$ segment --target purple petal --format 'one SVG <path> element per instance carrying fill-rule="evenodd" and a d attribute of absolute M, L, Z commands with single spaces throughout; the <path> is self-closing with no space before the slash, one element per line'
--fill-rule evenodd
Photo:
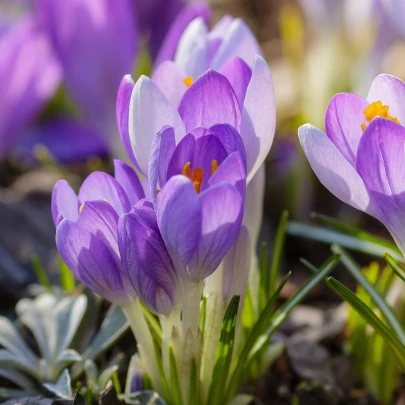
<path fill-rule="evenodd" d="M 202 17 L 198 17 L 189 24 L 182 35 L 179 41 L 174 61 L 186 75 L 184 76 L 189 76 L 195 79 L 204 73 L 209 67 L 208 56 L 208 46 L 207 37 L 208 29 Z"/>
<path fill-rule="evenodd" d="M 166 61 L 160 64 L 153 74 L 152 79 L 157 85 L 163 93 L 176 109 L 187 88 L 186 84 L 182 80 L 186 78 L 186 76 L 173 61 Z"/>
<path fill-rule="evenodd" d="M 106 156 L 108 153 L 108 148 L 104 138 L 99 132 L 82 123 L 69 119 L 57 119 L 48 122 L 29 133 L 24 138 L 13 152 L 18 158 L 26 162 L 26 164 L 38 164 L 35 155 L 36 148 L 41 147 L 45 147 L 49 152 L 54 160 L 60 163 L 65 163 L 84 162 L 88 157 L 101 156 Z"/>
<path fill-rule="evenodd" d="M 382 213 L 381 221 L 391 230 L 397 242 L 400 241 L 401 249 L 405 247 L 403 232 L 405 224 L 403 215 L 405 203 L 405 183 L 404 179 L 405 169 L 405 128 L 398 124 L 386 119 L 377 118 L 372 121 L 361 139 L 358 152 L 357 166 L 357 170 L 370 194 L 377 204 Z"/>
<path fill-rule="evenodd" d="M 52 215 L 55 226 L 58 226 L 61 220 L 65 218 L 73 221 L 77 220 L 79 213 L 79 207 L 78 198 L 74 190 L 70 186 L 66 180 L 58 180 L 53 188 L 52 193 L 52 198 L 51 207 Z"/>
<path fill-rule="evenodd" d="M 238 237 L 226 255 L 223 262 L 223 295 L 227 303 L 234 295 L 238 295 L 244 297 L 246 293 L 246 287 L 248 284 L 249 273 L 251 265 L 252 249 L 252 241 L 248 229 L 244 226 L 242 226 L 239 233 Z"/>
<path fill-rule="evenodd" d="M 262 53 L 259 45 L 254 35 L 244 21 L 237 17 L 230 25 L 211 63 L 211 67 L 216 70 L 219 70 L 228 61 L 234 57 L 238 57 L 245 61 L 249 67 L 253 67 L 255 63 L 255 58 L 257 54 L 261 55 Z"/>
<path fill-rule="evenodd" d="M 87 201 L 102 200 L 106 200 L 116 211 L 120 215 L 125 212 L 129 212 L 131 208 L 130 202 L 125 192 L 122 188 L 118 181 L 108 174 L 103 172 L 92 172 L 85 180 L 80 188 L 78 196 L 80 204 L 84 204 Z"/>
<path fill-rule="evenodd" d="M 129 121 L 129 112 L 131 95 L 135 85 L 131 75 L 127 74 L 122 78 L 118 91 L 116 105 L 116 118 L 121 141 L 129 158 L 134 165 L 139 169 L 139 167 L 134 155 L 133 152 L 130 140 L 128 127 Z"/>
<path fill-rule="evenodd" d="M 181 265 L 187 266 L 197 247 L 201 233 L 202 220 L 201 207 L 200 201 L 190 180 L 184 176 L 180 175 L 171 178 L 166 184 L 159 195 L 157 207 L 157 217 L 160 230 L 171 257 L 175 260 L 176 268 Z M 182 276 L 187 277 L 184 269 Z"/>
<path fill-rule="evenodd" d="M 56 53 L 63 66 L 66 85 L 74 98 L 85 110 L 88 115 L 99 120 L 103 117 L 109 117 L 113 115 L 117 91 L 121 78 L 131 70 L 137 50 L 137 42 L 135 24 L 131 14 L 129 0 L 116 1 L 112 0 L 72 0 L 68 1 L 38 0 L 38 6 L 45 26 L 50 36 Z"/>
<path fill-rule="evenodd" d="M 151 144 L 157 133 L 161 130 L 163 126 L 170 126 L 174 128 L 177 142 L 185 135 L 184 124 L 175 108 L 167 99 L 155 83 L 150 79 L 145 76 L 141 76 L 136 83 L 131 97 L 129 121 L 129 130 L 132 148 L 136 159 L 143 174 L 147 175 Z"/>
<path fill-rule="evenodd" d="M 189 266 L 190 276 L 193 281 L 201 280 L 207 277 L 215 271 L 218 267 L 237 237 L 239 232 L 243 216 L 243 201 L 237 189 L 229 184 L 220 184 L 209 188 L 200 194 L 199 198 L 201 205 L 202 218 L 201 227 L 201 236 L 198 242 L 197 249 Z"/>
<path fill-rule="evenodd" d="M 207 25 L 208 25 L 211 19 L 211 11 L 209 5 L 204 2 L 199 3 L 195 3 L 186 4 L 181 12 L 173 23 L 168 33 L 167 33 L 164 41 L 160 48 L 159 53 L 155 60 L 155 66 L 158 66 L 166 60 L 173 60 L 180 38 L 184 31 L 193 20 L 198 17 L 202 17 Z"/>
<path fill-rule="evenodd" d="M 69 221 L 65 219 L 58 226 L 56 232 L 56 244 L 61 257 L 77 278 L 95 292 L 108 300 L 117 304 L 124 304 L 129 300 L 126 292 L 120 275 L 122 270 L 108 247 L 98 238 L 93 234 L 79 225 L 78 223 Z"/>
<path fill-rule="evenodd" d="M 101 200 L 97 201 L 89 201 L 85 202 L 82 211 L 78 217 L 77 222 L 80 226 L 93 234 L 105 244 L 110 250 L 118 263 L 119 259 L 119 256 L 117 234 L 118 222 L 118 215 L 112 206 L 104 201 Z"/>
<path fill-rule="evenodd" d="M 371 215 L 375 215 L 375 211 L 370 205 L 370 198 L 363 181 L 355 169 L 345 158 L 333 143 L 323 132 L 309 124 L 300 127 L 298 131 L 299 139 L 304 151 L 311 166 L 320 181 L 331 193 L 344 202 L 362 211 L 367 212 Z"/>
<path fill-rule="evenodd" d="M 217 72 L 210 70 L 203 75 L 193 84 L 184 95 L 180 103 L 178 110 L 184 122 L 188 132 L 197 127 L 201 127 L 208 128 L 217 124 L 229 124 L 238 130 L 240 126 L 241 114 L 239 104 L 234 91 L 228 80 L 222 75 Z"/>
<path fill-rule="evenodd" d="M 225 149 L 228 155 L 234 152 L 238 151 L 241 155 L 246 163 L 246 154 L 242 138 L 238 132 L 231 126 L 227 124 L 221 124 L 217 125 L 213 125 L 210 129 L 217 137 L 221 142 Z"/>
<path fill-rule="evenodd" d="M 405 83 L 394 76 L 386 74 L 383 74 L 376 77 L 371 86 L 367 98 L 368 102 L 381 101 L 385 105 L 389 105 L 389 114 L 394 117 L 398 118 L 401 124 L 405 126 L 405 113 L 404 109 L 405 101 Z"/>
<path fill-rule="evenodd" d="M 157 195 L 157 190 L 162 188 L 165 183 L 166 183 L 168 167 L 176 147 L 174 129 L 171 127 L 164 127 L 156 136 L 152 144 L 149 165 L 148 177 L 150 185 L 150 193 L 154 202 L 156 201 Z"/>
<path fill-rule="evenodd" d="M 225 159 L 215 172 L 210 178 L 208 182 L 209 186 L 211 186 L 222 183 L 228 183 L 236 187 L 240 194 L 243 200 L 245 199 L 246 189 L 246 167 L 245 162 L 243 158 L 239 152 L 234 152 Z"/>
<path fill-rule="evenodd" d="M 234 57 L 227 62 L 219 71 L 222 74 L 228 79 L 234 90 L 238 100 L 239 104 L 242 108 L 246 93 L 248 85 L 252 76 L 252 72 L 248 65 L 243 60 L 238 57 Z"/>
<path fill-rule="evenodd" d="M 274 138 L 276 119 L 275 97 L 274 93 L 272 77 L 270 70 L 263 58 L 257 55 L 250 82 L 246 94 L 243 108 L 241 129 L 240 133 L 244 143 L 247 158 L 248 178 L 248 183 L 266 158 L 270 150 Z"/>
<path fill-rule="evenodd" d="M 121 217 L 119 225 L 119 242 L 122 261 L 134 288 L 144 303 L 155 312 L 165 315 L 169 314 L 175 302 L 176 296 L 177 283 L 176 274 L 171 260 L 159 231 L 156 220 L 156 216 L 153 209 L 148 207 L 135 207 L 132 212 Z"/>
<path fill-rule="evenodd" d="M 362 122 L 366 121 L 363 111 L 369 104 L 362 97 L 349 93 L 341 93 L 334 96 L 330 102 L 326 113 L 325 122 L 325 126 L 327 135 L 347 160 L 355 167 L 358 145 L 363 134 L 361 126 Z"/>
<path fill-rule="evenodd" d="M 141 199 L 146 198 L 140 181 L 136 173 L 129 165 L 122 161 L 118 160 L 114 160 L 114 176 L 117 181 L 125 192 L 128 198 L 129 202 L 131 206 L 138 202 Z"/>
<path fill-rule="evenodd" d="M 61 79 L 61 69 L 51 50 L 51 47 L 47 38 L 40 29 L 38 22 L 33 17 L 24 18 L 0 37 L 0 92 L 1 96 L 0 105 L 0 160 L 15 145 L 24 129 L 32 122 L 56 91 Z"/>

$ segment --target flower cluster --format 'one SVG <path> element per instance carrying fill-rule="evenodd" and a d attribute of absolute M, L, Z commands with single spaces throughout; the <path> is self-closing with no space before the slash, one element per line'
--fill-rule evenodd
<path fill-rule="evenodd" d="M 151 79 L 142 75 L 135 83 L 129 74 L 122 79 L 117 98 L 117 121 L 121 139 L 130 159 L 143 178 L 141 183 L 134 169 L 124 162 L 116 160 L 114 177 L 102 172 L 93 172 L 83 183 L 77 195 L 63 179 L 55 185 L 52 197 L 52 210 L 56 231 L 56 243 L 61 256 L 79 280 L 108 300 L 122 306 L 133 327 L 143 365 L 157 390 L 161 387 L 156 358 L 140 301 L 152 312 L 159 316 L 163 335 L 163 367 L 169 379 L 168 346 L 175 345 L 182 379 L 189 380 L 190 360 L 201 362 L 201 351 L 215 352 L 220 329 L 207 338 L 203 349 L 199 325 L 201 297 L 205 279 L 217 271 L 220 275 L 220 314 L 234 294 L 244 295 L 249 272 L 251 244 L 255 242 L 260 215 L 261 191 L 257 189 L 263 178 L 262 166 L 272 144 L 275 126 L 275 104 L 271 73 L 251 32 L 241 20 L 225 17 L 209 32 L 202 17 L 192 21 L 181 37 L 173 60 L 166 60 L 156 67 Z M 210 370 L 210 365 L 205 363 L 205 370 Z M 213 340 L 213 347 L 206 347 Z"/>

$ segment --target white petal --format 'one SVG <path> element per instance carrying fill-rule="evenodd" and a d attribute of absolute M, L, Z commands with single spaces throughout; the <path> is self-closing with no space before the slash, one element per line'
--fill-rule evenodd
<path fill-rule="evenodd" d="M 198 17 L 190 23 L 183 33 L 179 41 L 174 61 L 185 74 L 194 78 L 195 80 L 197 78 L 208 69 L 208 41 L 207 39 L 208 29 L 202 17 Z"/>
<path fill-rule="evenodd" d="M 269 68 L 266 62 L 260 55 L 256 55 L 256 61 L 253 70 L 251 80 L 248 86 L 243 107 L 241 129 L 241 136 L 243 140 L 247 155 L 248 183 L 262 164 L 270 150 L 274 137 L 276 121 L 276 110 L 275 99 L 272 76 Z"/>
<path fill-rule="evenodd" d="M 141 76 L 136 83 L 131 96 L 129 119 L 129 133 L 134 155 L 143 174 L 147 176 L 148 170 L 148 164 L 150 148 L 155 135 L 166 125 L 171 126 L 175 129 L 176 139 L 178 142 L 185 134 L 185 128 L 182 120 L 176 109 L 167 99 L 160 89 L 152 80 L 145 76 Z"/>

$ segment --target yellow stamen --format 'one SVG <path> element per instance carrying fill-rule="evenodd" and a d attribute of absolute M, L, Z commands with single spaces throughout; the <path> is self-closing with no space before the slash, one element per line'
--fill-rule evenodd
<path fill-rule="evenodd" d="M 185 77 L 183 80 L 183 83 L 188 87 L 190 87 L 193 83 L 194 81 L 192 77 L 191 76 L 187 76 L 189 77 Z"/>
<path fill-rule="evenodd" d="M 387 105 L 383 105 L 381 101 L 377 101 L 370 103 L 363 111 L 363 113 L 367 122 L 371 122 L 374 118 L 379 117 L 385 118 L 400 124 L 400 122 L 397 118 L 390 115 L 388 111 L 390 107 Z M 368 125 L 364 122 L 361 123 L 361 128 L 363 132 L 364 132 Z"/>
<path fill-rule="evenodd" d="M 218 169 L 219 165 L 218 161 L 215 159 L 213 159 L 211 163 L 211 168 L 210 175 L 212 176 L 216 171 Z"/>

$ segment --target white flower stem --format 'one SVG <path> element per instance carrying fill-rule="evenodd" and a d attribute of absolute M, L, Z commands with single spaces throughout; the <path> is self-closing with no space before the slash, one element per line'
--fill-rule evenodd
<path fill-rule="evenodd" d="M 193 334 L 196 334 L 199 326 L 200 310 L 200 305 L 202 290 L 203 282 L 189 282 L 184 284 L 184 290 L 182 306 L 182 334 L 183 338 L 186 338 L 189 328 Z"/>
<path fill-rule="evenodd" d="M 162 388 L 156 355 L 151 332 L 148 325 L 139 299 L 135 299 L 128 304 L 122 307 L 124 313 L 129 323 L 136 340 L 139 354 L 146 372 L 151 379 L 154 389 L 158 392 L 162 394 Z"/>

